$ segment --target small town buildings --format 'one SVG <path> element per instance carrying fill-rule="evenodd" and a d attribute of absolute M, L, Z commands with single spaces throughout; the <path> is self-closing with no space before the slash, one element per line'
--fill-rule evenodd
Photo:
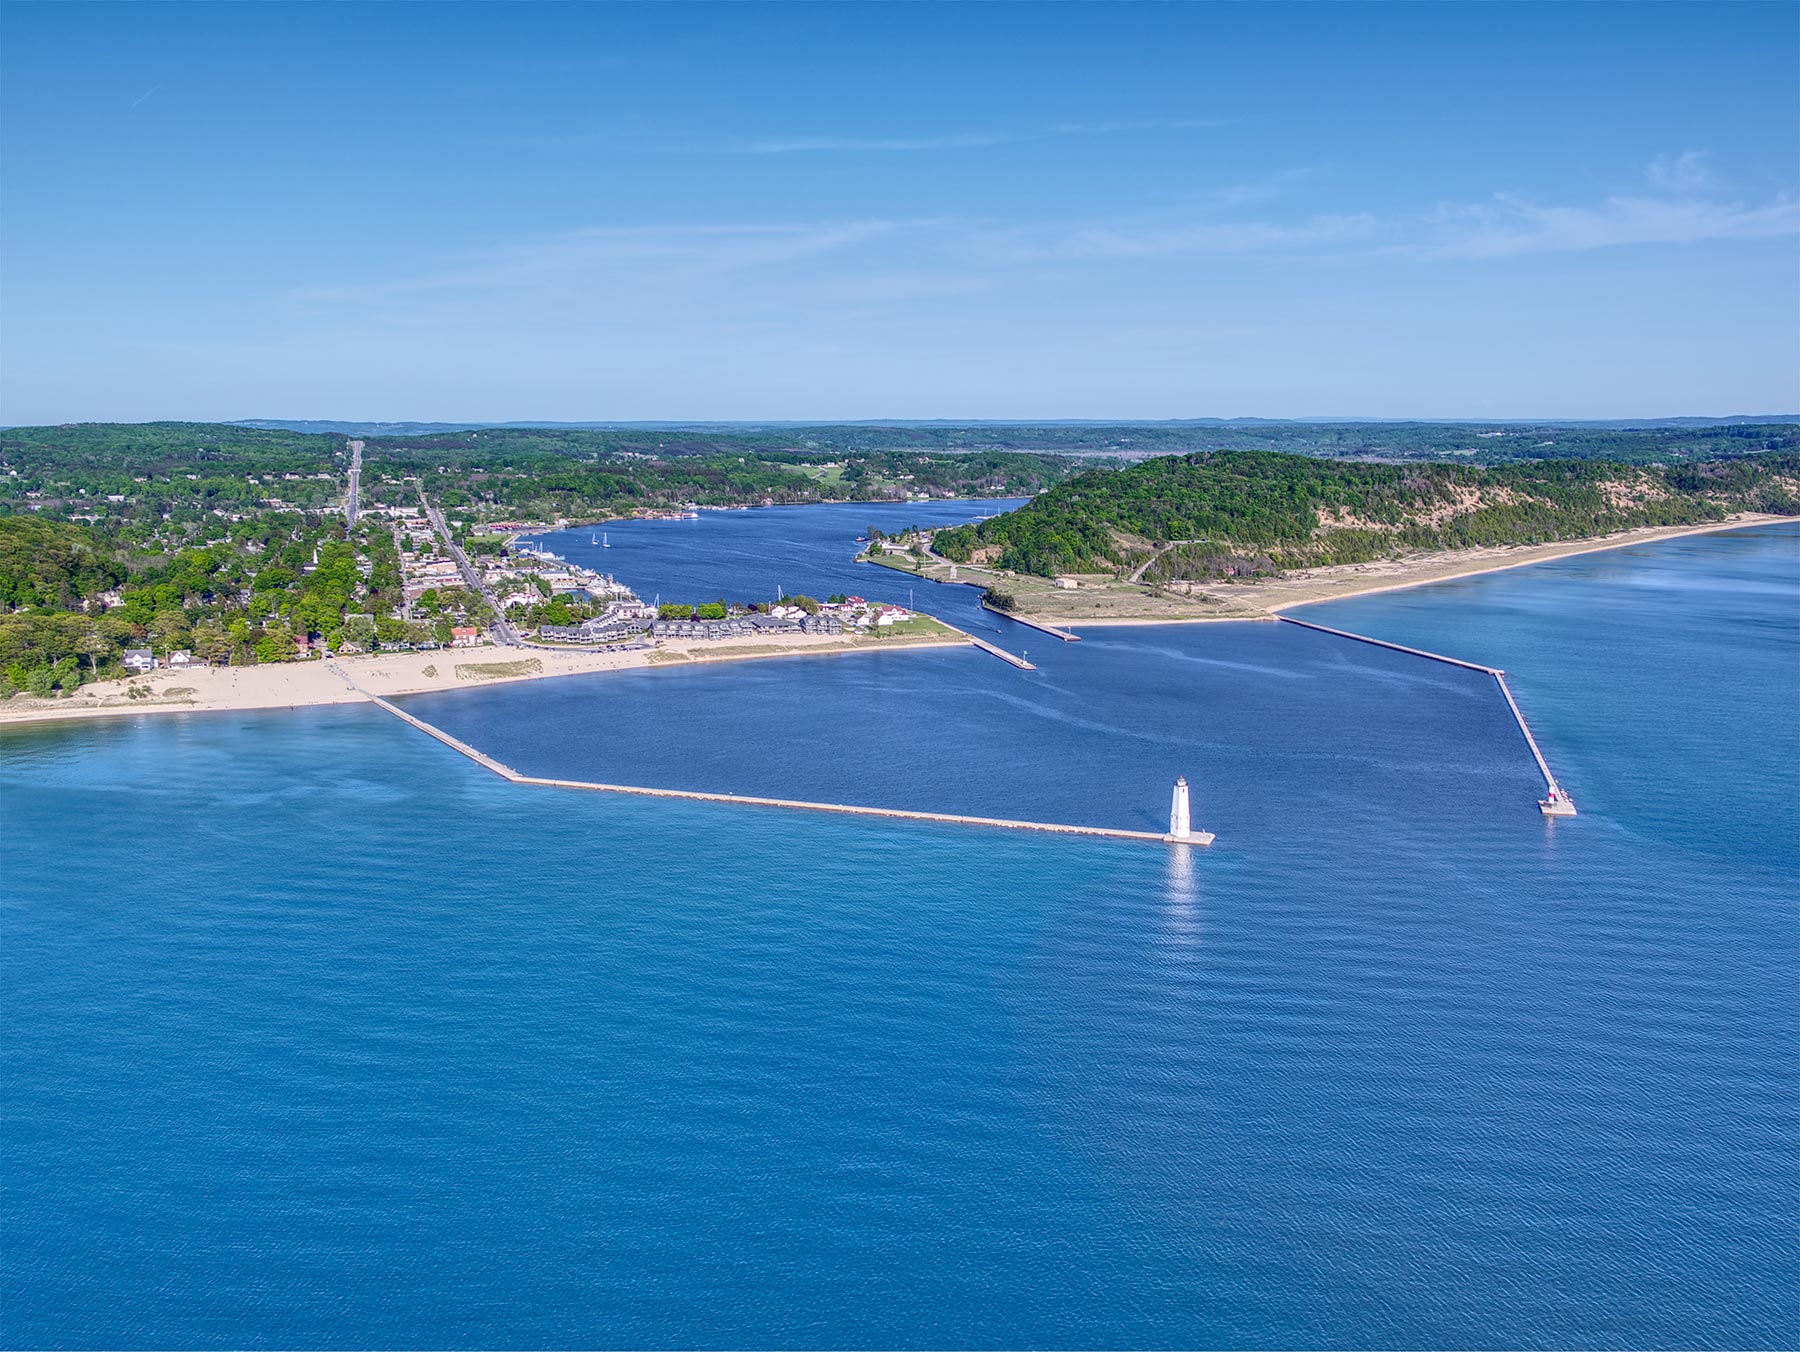
<path fill-rule="evenodd" d="M 458 626 L 452 628 L 452 647 L 470 647 L 477 646 L 480 640 L 480 630 L 475 627 L 468 627 Z"/>
<path fill-rule="evenodd" d="M 126 649 L 123 655 L 123 663 L 128 670 L 139 673 L 147 672 L 156 668 L 158 664 L 154 654 L 150 648 Z"/>
<path fill-rule="evenodd" d="M 696 638 L 712 640 L 760 634 L 801 632 L 802 626 L 798 621 L 762 614 L 756 614 L 716 620 L 655 620 L 650 627 L 652 635 L 659 638 Z"/>
<path fill-rule="evenodd" d="M 641 632 L 648 626 L 644 620 L 626 617 L 613 608 L 605 614 L 574 625 L 540 625 L 539 636 L 547 641 L 595 643 L 622 639 Z"/>
<path fill-rule="evenodd" d="M 185 670 L 205 667 L 209 664 L 202 659 L 195 657 L 189 650 L 177 650 L 169 654 L 166 665 L 172 670 Z"/>

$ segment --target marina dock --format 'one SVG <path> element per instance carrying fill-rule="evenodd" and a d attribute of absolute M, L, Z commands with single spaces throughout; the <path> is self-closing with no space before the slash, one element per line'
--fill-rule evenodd
<path fill-rule="evenodd" d="M 332 670 L 350 687 L 375 705 L 502 778 L 516 784 L 631 795 L 959 825 L 1161 843 L 1209 846 L 1215 838 L 1210 832 L 1195 832 L 1182 840 L 1165 833 L 965 815 L 686 790 L 666 789 L 525 775 L 357 684 L 343 669 L 333 664 Z"/>

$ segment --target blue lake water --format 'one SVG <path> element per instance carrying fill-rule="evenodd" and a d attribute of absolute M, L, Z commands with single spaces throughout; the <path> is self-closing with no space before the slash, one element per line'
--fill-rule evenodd
<path fill-rule="evenodd" d="M 570 560 L 607 572 L 639 591 L 645 600 L 692 602 L 723 598 L 733 601 L 771 601 L 783 593 L 815 595 L 820 600 L 840 592 L 901 604 L 910 603 L 987 637 L 1000 632 L 1029 640 L 1042 636 L 981 608 L 979 588 L 918 581 L 894 570 L 855 562 L 857 539 L 871 527 L 895 534 L 909 527 L 953 524 L 998 514 L 1024 503 L 1025 498 L 935 501 L 903 504 L 836 504 L 739 511 L 704 511 L 691 521 L 619 521 L 603 527 L 573 529 L 530 537 Z"/>
<path fill-rule="evenodd" d="M 979 613 L 972 589 L 918 587 L 921 608 L 1000 627 L 1042 667 L 1026 674 L 968 650 L 874 654 L 621 674 L 414 698 L 406 706 L 524 769 L 630 782 L 1155 827 L 1174 773 L 1191 778 L 1211 851 L 561 792 L 509 785 L 373 709 L 200 715 L 9 731 L 0 741 L 4 1158 L 0 1336 L 8 1347 L 1792 1346 L 1800 1342 L 1800 1110 L 1800 529 L 1782 527 L 1676 541 L 1312 609 L 1308 617 L 1504 667 L 1582 817 L 1546 823 L 1534 770 L 1491 680 L 1274 624 L 1096 630 L 1066 646 Z M 769 587 L 904 598 L 907 579 L 847 562 L 861 527 L 935 520 L 922 508 L 805 508 L 613 527 L 603 564 L 650 594 L 761 595 L 733 577 L 766 563 Z"/>

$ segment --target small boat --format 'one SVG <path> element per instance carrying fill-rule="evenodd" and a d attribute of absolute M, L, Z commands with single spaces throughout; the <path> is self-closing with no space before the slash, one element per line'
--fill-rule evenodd
<path fill-rule="evenodd" d="M 610 544 L 605 533 L 602 533 L 602 548 L 610 548 Z"/>

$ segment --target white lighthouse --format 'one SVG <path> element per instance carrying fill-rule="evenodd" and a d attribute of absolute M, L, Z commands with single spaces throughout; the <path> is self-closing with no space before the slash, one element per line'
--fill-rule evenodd
<path fill-rule="evenodd" d="M 1189 787 L 1185 777 L 1177 777 L 1173 789 L 1171 802 L 1169 836 L 1175 840 L 1187 840 L 1191 838 L 1191 825 Z"/>

